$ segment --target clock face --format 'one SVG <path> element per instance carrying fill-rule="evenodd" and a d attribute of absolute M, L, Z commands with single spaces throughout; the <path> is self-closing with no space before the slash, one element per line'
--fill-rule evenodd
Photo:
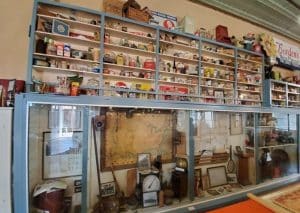
<path fill-rule="evenodd" d="M 148 175 L 148 177 L 147 175 L 143 181 L 143 192 L 158 191 L 160 190 L 160 182 L 157 176 L 155 175 Z"/>

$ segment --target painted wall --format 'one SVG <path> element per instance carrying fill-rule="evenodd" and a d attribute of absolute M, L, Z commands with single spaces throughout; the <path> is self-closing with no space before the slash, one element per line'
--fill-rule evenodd
<path fill-rule="evenodd" d="M 25 0 L 21 1 L 15 0 L 5 1 L 0 1 L 0 24 L 2 33 L 0 35 L 1 46 L 0 61 L 0 78 L 9 78 L 26 79 L 28 46 L 29 41 L 28 34 L 28 27 L 31 22 L 33 4 L 33 0 Z M 227 26 L 229 30 L 229 34 L 239 37 L 249 32 L 257 33 L 266 32 L 271 34 L 293 45 L 300 46 L 299 42 L 294 41 L 273 33 L 262 28 L 212 9 L 191 2 L 187 0 L 176 0 L 176 5 L 174 0 L 137 0 L 143 6 L 147 6 L 151 9 L 175 15 L 181 17 L 188 15 L 194 18 L 197 27 L 203 27 L 209 30 L 213 29 L 220 24 Z M 77 0 L 61 0 L 61 2 L 84 7 L 99 10 L 103 10 L 103 0 L 87 0 L 83 1 Z"/>

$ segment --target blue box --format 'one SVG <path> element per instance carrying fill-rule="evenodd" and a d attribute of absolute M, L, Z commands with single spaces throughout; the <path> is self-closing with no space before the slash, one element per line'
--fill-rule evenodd
<path fill-rule="evenodd" d="M 54 19 L 53 21 L 52 28 L 52 33 L 68 36 L 69 34 L 69 25 L 59 20 Z"/>

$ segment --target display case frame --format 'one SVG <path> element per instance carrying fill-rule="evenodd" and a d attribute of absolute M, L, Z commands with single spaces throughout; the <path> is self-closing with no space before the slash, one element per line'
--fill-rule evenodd
<path fill-rule="evenodd" d="M 30 196 L 28 173 L 29 169 L 28 165 L 29 161 L 28 156 L 28 136 L 29 108 L 34 104 L 74 105 L 79 106 L 83 106 L 83 140 L 88 142 L 90 127 L 90 110 L 92 106 L 107 107 L 121 107 L 164 109 L 174 109 L 189 110 L 189 126 L 188 124 L 189 134 L 187 138 L 189 148 L 188 155 L 188 186 L 188 197 L 191 202 L 175 208 L 166 206 L 165 210 L 171 212 L 178 212 L 186 210 L 190 207 L 201 210 L 207 209 L 230 202 L 239 200 L 249 192 L 258 193 L 291 183 L 300 180 L 299 169 L 299 115 L 296 109 L 286 109 L 284 112 L 288 112 L 293 114 L 297 114 L 297 151 L 298 149 L 297 160 L 298 164 L 297 169 L 297 174 L 295 174 L 254 187 L 237 193 L 233 193 L 229 196 L 223 196 L 210 200 L 201 201 L 195 200 L 195 196 L 193 187 L 194 183 L 194 149 L 193 128 L 189 128 L 193 123 L 193 111 L 239 112 L 254 112 L 258 121 L 258 113 L 283 112 L 283 110 L 276 108 L 253 108 L 237 107 L 216 106 L 212 108 L 204 104 L 185 104 L 181 103 L 171 105 L 163 101 L 147 100 L 141 102 L 133 99 L 108 97 L 92 97 L 88 96 L 72 97 L 66 97 L 51 95 L 27 94 L 16 95 L 15 121 L 14 132 L 19 133 L 14 135 L 14 164 L 13 168 L 14 176 L 13 180 L 14 208 L 16 212 L 28 212 Z M 89 155 L 88 148 L 88 143 L 83 143 L 83 160 L 82 183 L 82 208 L 84 213 L 88 206 L 87 185 L 88 181 L 87 172 L 87 166 Z M 259 156 L 256 153 L 255 158 L 257 165 Z M 258 150 L 258 145 L 256 142 L 254 149 Z M 260 127 L 256 126 L 255 129 Z"/>

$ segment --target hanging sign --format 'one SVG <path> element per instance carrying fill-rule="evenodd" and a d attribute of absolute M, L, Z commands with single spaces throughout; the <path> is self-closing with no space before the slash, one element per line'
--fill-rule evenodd
<path fill-rule="evenodd" d="M 279 66 L 282 66 L 286 68 L 296 70 L 300 70 L 300 48 L 287 43 L 279 39 L 275 38 L 274 39 L 277 49 L 277 54 L 276 59 L 278 63 Z"/>

